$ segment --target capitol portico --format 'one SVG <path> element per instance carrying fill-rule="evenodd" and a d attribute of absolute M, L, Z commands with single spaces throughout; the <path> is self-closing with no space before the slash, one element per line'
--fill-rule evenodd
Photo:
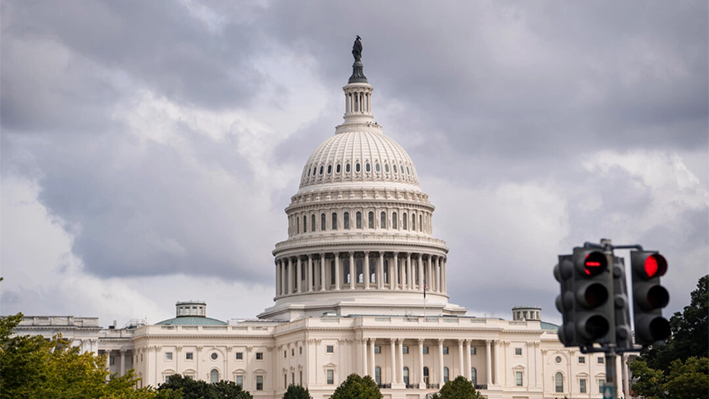
<path fill-rule="evenodd" d="M 74 328 L 97 342 L 81 349 L 106 354 L 110 371 L 120 374 L 133 367 L 143 386 L 157 386 L 175 372 L 209 381 L 232 380 L 259 398 L 280 399 L 290 383 L 306 386 L 314 399 L 327 399 L 351 372 L 373 377 L 386 399 L 423 399 L 457 376 L 465 376 L 488 398 L 601 398 L 600 387 L 606 380 L 602 354 L 583 354 L 558 342 L 555 325 L 543 321 L 540 307 L 515 307 L 511 319 L 466 316 L 467 309 L 449 302 L 447 287 L 447 248 L 445 242 L 434 236 L 434 206 L 421 188 L 415 165 L 402 146 L 384 134 L 383 128 L 373 118 L 373 86 L 368 83 L 361 60 L 362 46 L 358 37 L 352 52 L 355 60 L 344 93 L 344 122 L 310 155 L 302 171 L 299 187 L 285 210 L 288 221 L 287 239 L 276 244 L 274 251 L 274 304 L 252 320 L 221 321 L 207 317 L 207 304 L 199 301 L 177 302 L 176 317 L 153 325 L 133 324 L 125 328 L 91 329 Z M 38 333 L 41 324 L 28 316 L 16 332 Z M 617 364 L 624 391 L 628 392 L 627 367 L 622 357 Z M 45 330 L 53 326 L 49 317 Z"/>

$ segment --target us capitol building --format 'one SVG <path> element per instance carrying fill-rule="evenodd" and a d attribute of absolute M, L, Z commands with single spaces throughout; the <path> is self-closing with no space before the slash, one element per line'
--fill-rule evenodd
<path fill-rule="evenodd" d="M 447 301 L 447 244 L 433 235 L 433 206 L 420 186 L 416 168 L 404 148 L 386 135 L 373 118 L 373 87 L 364 76 L 359 36 L 353 50 L 353 72 L 344 88 L 344 122 L 309 157 L 303 169 L 299 188 L 286 209 L 289 237 L 274 248 L 275 302 L 254 320 L 226 322 L 207 317 L 206 303 L 199 301 L 177 302 L 176 317 L 151 325 L 139 322 L 120 328 L 101 328 L 96 317 L 26 317 L 15 333 L 51 335 L 60 332 L 84 350 L 106 355 L 110 371 L 121 375 L 134 367 L 140 386 L 157 386 L 175 372 L 208 381 L 233 380 L 258 398 L 281 398 L 290 383 L 306 386 L 314 399 L 327 399 L 349 374 L 370 375 L 379 385 L 385 399 L 423 399 L 436 391 L 447 381 L 461 375 L 470 380 L 486 398 L 601 398 L 600 385 L 606 380 L 603 354 L 583 354 L 573 348 L 565 349 L 557 338 L 556 326 L 542 321 L 540 307 L 515 307 L 510 320 L 466 316 L 466 309 Z M 624 356 L 618 363 L 620 389 L 628 393 L 628 373 Z"/>

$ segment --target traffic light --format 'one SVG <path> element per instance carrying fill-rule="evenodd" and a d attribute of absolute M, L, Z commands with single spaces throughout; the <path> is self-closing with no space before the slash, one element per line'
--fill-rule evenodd
<path fill-rule="evenodd" d="M 662 309 L 669 304 L 669 292 L 660 285 L 660 277 L 667 272 L 667 263 L 665 258 L 656 251 L 631 251 L 631 259 L 633 294 L 634 322 L 635 330 L 635 343 L 642 345 L 648 345 L 666 339 L 670 336 L 670 326 L 668 320 L 662 317 Z"/>
<path fill-rule="evenodd" d="M 624 262 L 623 258 L 613 256 L 613 290 L 614 294 L 613 299 L 613 303 L 615 310 L 615 330 L 616 348 L 624 349 L 633 347 L 630 319 L 629 306 L 629 301 L 627 288 Z"/>
<path fill-rule="evenodd" d="M 576 247 L 572 255 L 561 255 L 554 272 L 556 278 L 561 284 L 561 294 L 557 297 L 556 304 L 563 317 L 563 324 L 559 329 L 558 333 L 560 341 L 566 346 L 588 346 L 594 343 L 615 343 L 615 334 L 608 332 L 615 331 L 614 324 L 615 311 L 612 298 L 612 291 L 613 280 L 607 257 L 603 252 L 596 249 Z"/>

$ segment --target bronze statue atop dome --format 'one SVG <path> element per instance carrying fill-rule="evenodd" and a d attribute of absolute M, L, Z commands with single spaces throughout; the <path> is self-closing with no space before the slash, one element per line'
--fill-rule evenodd
<path fill-rule="evenodd" d="M 358 34 L 355 41 L 353 45 L 352 52 L 355 60 L 353 66 L 353 72 L 348 82 L 349 83 L 368 83 L 366 77 L 363 72 L 363 65 L 361 61 L 362 49 L 361 37 Z"/>
<path fill-rule="evenodd" d="M 361 60 L 362 49 L 363 49 L 360 36 L 358 35 L 357 35 L 353 46 L 352 53 L 354 57 L 355 61 L 357 61 Z"/>

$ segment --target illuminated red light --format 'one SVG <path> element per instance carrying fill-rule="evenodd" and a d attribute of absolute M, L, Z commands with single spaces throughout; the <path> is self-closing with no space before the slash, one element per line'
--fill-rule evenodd
<path fill-rule="evenodd" d="M 658 270 L 658 265 L 657 261 L 654 256 L 649 256 L 645 261 L 645 271 L 648 277 L 650 278 L 654 277 Z"/>
<path fill-rule="evenodd" d="M 586 255 L 584 262 L 584 273 L 589 276 L 594 276 L 604 271 L 605 269 L 605 255 L 599 252 L 594 252 Z"/>

